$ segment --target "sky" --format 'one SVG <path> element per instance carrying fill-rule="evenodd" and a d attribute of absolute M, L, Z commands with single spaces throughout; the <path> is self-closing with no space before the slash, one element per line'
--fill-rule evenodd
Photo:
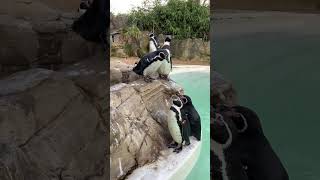
<path fill-rule="evenodd" d="M 141 5 L 144 0 L 110 0 L 110 8 L 111 12 L 112 12 L 116 14 L 121 13 L 127 13 L 133 8 L 137 6 Z"/>
<path fill-rule="evenodd" d="M 122 13 L 120 14 L 127 13 L 132 9 L 135 7 L 140 6 L 141 6 L 144 0 L 110 0 L 110 9 L 112 13 L 117 14 Z M 209 3 L 209 0 L 206 0 L 207 4 Z M 202 3 L 205 0 L 201 0 Z"/>

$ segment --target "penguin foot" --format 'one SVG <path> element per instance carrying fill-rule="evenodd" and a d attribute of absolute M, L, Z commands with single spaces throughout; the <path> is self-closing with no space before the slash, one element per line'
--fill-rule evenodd
<path fill-rule="evenodd" d="M 179 145 L 177 144 L 179 143 L 173 142 L 169 144 L 168 147 L 169 148 L 175 148 Z"/>
<path fill-rule="evenodd" d="M 159 75 L 159 78 L 165 80 L 169 81 L 168 75 Z"/>
<path fill-rule="evenodd" d="M 149 76 L 144 76 L 144 81 L 148 83 L 151 83 L 153 79 Z"/>
<path fill-rule="evenodd" d="M 182 144 L 181 144 L 172 151 L 178 153 L 182 151 Z"/>

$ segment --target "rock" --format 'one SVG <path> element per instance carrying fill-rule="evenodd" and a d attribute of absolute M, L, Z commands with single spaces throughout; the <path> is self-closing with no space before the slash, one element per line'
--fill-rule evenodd
<path fill-rule="evenodd" d="M 110 84 L 113 85 L 119 83 L 126 83 L 134 81 L 140 78 L 142 77 L 138 75 L 132 71 L 133 67 L 134 66 L 123 63 L 120 61 L 119 61 L 114 60 L 110 62 Z"/>
<path fill-rule="evenodd" d="M 186 39 L 182 40 L 174 39 L 172 41 L 171 51 L 174 57 L 181 59 L 194 60 L 192 59 L 199 60 L 209 61 L 210 55 L 210 46 L 208 41 L 204 41 L 201 39 Z"/>
<path fill-rule="evenodd" d="M 58 18 L 60 13 L 58 9 L 55 9 L 42 2 L 35 0 L 14 1 L 8 0 L 3 0 L 2 4 L 0 8 L 0 14 L 5 14 L 11 16 L 15 18 L 30 20 L 53 20 Z"/>
<path fill-rule="evenodd" d="M 36 60 L 37 56 L 37 51 L 39 47 L 37 33 L 33 30 L 31 22 L 16 19 L 6 15 L 0 15 L 0 40 L 1 38 L 0 45 L 0 64 L 5 65 L 12 65 L 23 66 L 27 65 Z"/>
<path fill-rule="evenodd" d="M 228 105 L 237 105 L 237 96 L 236 91 L 232 85 L 232 83 L 224 79 L 222 75 L 214 71 L 213 72 L 211 75 L 211 85 L 212 83 L 211 90 L 211 104 L 214 106 L 220 103 Z"/>
<path fill-rule="evenodd" d="M 61 52 L 62 60 L 64 64 L 68 64 L 76 62 L 79 62 L 79 60 L 83 60 L 88 58 L 94 55 L 94 51 L 93 50 L 97 45 L 93 43 L 86 41 L 81 37 L 77 34 L 73 32 L 68 32 L 66 36 L 66 37 L 63 38 L 62 43 Z"/>
<path fill-rule="evenodd" d="M 0 144 L 0 176 L 1 180 L 11 180 L 13 179 L 18 180 L 23 179 L 44 180 L 49 180 L 49 177 L 44 174 L 42 174 L 40 170 L 32 164 L 30 160 L 26 155 L 21 149 L 14 145 L 2 144 Z"/>
<path fill-rule="evenodd" d="M 6 151 L 0 151 L 0 175 L 1 179 L 9 179 L 6 177 L 17 177 L 13 179 L 32 179 L 36 180 L 57 179 L 87 179 L 90 177 L 103 178 L 107 179 L 106 166 L 107 136 L 105 125 L 107 116 L 103 116 L 103 111 L 107 109 L 101 101 L 105 101 L 101 96 L 106 96 L 100 87 L 102 83 L 106 89 L 106 83 L 95 81 L 98 85 L 87 84 L 84 82 L 96 80 L 95 76 L 82 81 L 79 79 L 66 78 L 63 72 L 56 72 L 43 69 L 32 69 L 27 71 L 14 74 L 0 81 L 0 125 L 0 141 L 3 145 Z"/>
<path fill-rule="evenodd" d="M 158 158 L 160 151 L 166 148 L 169 138 L 166 121 L 167 113 L 171 107 L 169 102 L 171 95 L 182 91 L 182 88 L 176 84 L 165 81 L 154 80 L 152 83 L 146 83 L 140 79 L 127 84 L 123 83 L 115 85 L 110 88 L 110 115 L 111 119 L 110 124 L 110 148 L 111 170 L 110 178 L 113 179 L 123 178 L 131 171 L 138 167 L 154 161 Z"/>
<path fill-rule="evenodd" d="M 33 29 L 38 33 L 51 34 L 61 32 L 66 32 L 66 25 L 61 21 L 39 21 L 33 24 Z"/>
<path fill-rule="evenodd" d="M 6 14 L 16 18 L 32 20 L 38 21 L 36 20 L 54 20 L 58 18 L 62 13 L 71 12 L 75 12 L 79 6 L 80 2 L 80 0 L 71 0 L 67 1 L 61 0 L 41 0 L 43 1 L 37 0 L 28 0 L 16 1 L 8 0 L 4 0 L 1 2 L 2 4 L 0 7 L 0 14 Z"/>
<path fill-rule="evenodd" d="M 69 66 L 59 71 L 59 72 L 63 73 L 65 77 L 74 81 L 77 86 L 78 86 L 92 97 L 96 97 L 99 98 L 108 96 L 108 92 L 105 90 L 109 87 L 107 87 L 107 72 L 106 70 L 107 66 L 107 62 L 103 60 L 103 54 L 101 54 L 87 59 Z"/>

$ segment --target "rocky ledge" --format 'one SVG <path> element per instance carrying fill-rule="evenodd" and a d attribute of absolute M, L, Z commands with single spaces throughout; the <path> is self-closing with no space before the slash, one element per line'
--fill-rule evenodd
<path fill-rule="evenodd" d="M 111 170 L 110 179 L 125 179 L 131 172 L 137 168 L 157 160 L 161 151 L 165 149 L 170 140 L 170 136 L 166 122 L 168 112 L 170 108 L 170 99 L 172 95 L 183 91 L 182 87 L 171 81 L 155 80 L 151 83 L 147 83 L 130 72 L 131 66 L 116 62 L 111 62 L 111 72 L 116 72 L 110 81 L 115 83 L 110 88 L 110 132 L 110 150 Z"/>

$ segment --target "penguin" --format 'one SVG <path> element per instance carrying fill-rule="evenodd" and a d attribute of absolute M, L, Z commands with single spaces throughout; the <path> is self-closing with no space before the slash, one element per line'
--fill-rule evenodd
<path fill-rule="evenodd" d="M 172 104 L 170 108 L 167 121 L 169 132 L 173 139 L 173 144 L 172 142 L 169 146 L 169 148 L 175 148 L 174 151 L 174 152 L 179 153 L 182 149 L 183 143 L 184 141 L 183 132 L 182 132 L 184 128 L 182 126 L 182 116 L 180 111 L 183 106 L 183 104 L 179 97 L 175 96 L 173 96 L 172 99 Z"/>
<path fill-rule="evenodd" d="M 183 106 L 181 110 L 182 115 L 186 117 L 185 119 L 187 119 L 189 124 L 190 124 L 191 133 L 189 133 L 193 136 L 199 141 L 201 140 L 201 119 L 199 114 L 193 105 L 190 97 L 186 95 L 182 95 L 181 97 L 182 103 L 183 101 Z"/>
<path fill-rule="evenodd" d="M 237 145 L 239 148 L 240 154 L 240 158 L 242 162 L 246 168 L 246 171 L 250 180 L 288 180 L 289 178 L 287 171 L 274 151 L 271 146 L 264 134 L 259 117 L 255 112 L 248 108 L 243 106 L 233 106 L 232 109 L 234 113 L 232 120 L 236 125 L 239 135 Z"/>
<path fill-rule="evenodd" d="M 164 79 L 168 79 L 168 77 L 170 73 L 172 70 L 172 64 L 170 48 L 171 39 L 170 37 L 166 37 L 165 41 L 162 47 L 160 48 L 166 52 L 166 57 L 167 61 L 163 61 L 159 69 L 159 74 L 160 78 Z"/>
<path fill-rule="evenodd" d="M 105 0 L 93 0 L 93 1 L 85 12 L 84 14 L 83 14 L 77 19 L 73 22 L 72 26 L 72 30 L 77 33 L 86 40 L 93 42 L 100 43 L 102 44 L 105 51 L 107 51 L 108 42 L 107 39 L 107 30 L 109 27 L 109 12 L 108 10 L 110 7 L 109 3 Z"/>
<path fill-rule="evenodd" d="M 159 75 L 158 72 L 158 70 L 162 63 L 162 61 L 166 61 L 166 57 L 164 52 L 162 51 L 154 51 L 143 56 L 136 65 L 133 69 L 133 70 L 136 74 L 144 76 L 146 82 L 151 82 L 153 78 Z"/>
<path fill-rule="evenodd" d="M 80 3 L 80 7 L 78 8 L 78 12 L 81 12 L 79 13 L 84 14 L 85 13 L 88 8 L 89 10 L 90 4 L 90 2 L 88 1 L 83 1 Z"/>
<path fill-rule="evenodd" d="M 211 179 L 218 180 L 249 180 L 243 165 L 240 159 L 240 155 L 237 147 L 234 142 L 237 141 L 238 132 L 235 126 L 228 116 L 223 115 L 225 114 L 220 114 L 220 112 L 214 112 L 210 122 L 211 133 L 210 134 L 210 150 L 211 170 L 210 168 Z"/>
<path fill-rule="evenodd" d="M 152 33 L 148 36 L 150 37 L 149 40 L 149 53 L 156 51 L 160 48 L 160 46 L 154 34 Z"/>

